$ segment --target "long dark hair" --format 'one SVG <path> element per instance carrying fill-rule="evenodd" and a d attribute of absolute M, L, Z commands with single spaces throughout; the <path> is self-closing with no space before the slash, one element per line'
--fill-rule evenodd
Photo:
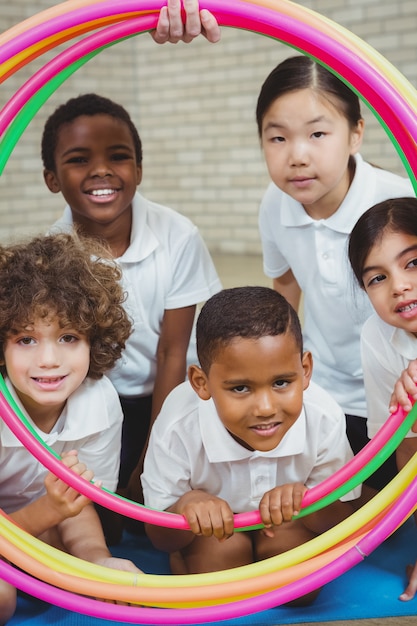
<path fill-rule="evenodd" d="M 417 237 L 417 197 L 402 197 L 400 198 L 388 199 L 373 206 L 360 217 L 353 229 L 349 238 L 348 249 L 349 260 L 358 283 L 363 289 L 363 269 L 367 258 L 372 248 L 379 243 L 387 230 L 394 232 L 412 235 Z"/>
<path fill-rule="evenodd" d="M 257 102 L 256 113 L 256 118 L 259 136 L 262 137 L 262 123 L 265 115 L 276 99 L 290 92 L 309 88 L 315 90 L 323 96 L 329 95 L 337 99 L 343 114 L 346 118 L 351 129 L 355 129 L 362 118 L 359 97 L 344 82 L 323 66 L 317 63 L 307 56 L 297 55 L 286 59 L 274 68 L 263 83 Z"/>

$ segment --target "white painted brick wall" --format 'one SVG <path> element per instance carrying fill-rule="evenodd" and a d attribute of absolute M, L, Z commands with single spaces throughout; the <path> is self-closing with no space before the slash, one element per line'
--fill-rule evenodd
<path fill-rule="evenodd" d="M 157 46 L 146 33 L 105 50 L 84 66 L 56 91 L 36 115 L 18 143 L 0 179 L 0 238 L 5 241 L 27 233 L 43 232 L 62 212 L 63 199 L 48 192 L 43 182 L 39 146 L 44 120 L 56 106 L 74 95 L 93 90 L 112 98 L 126 106 L 137 124 L 144 146 L 144 174 L 141 190 L 152 199 L 171 206 L 190 217 L 199 227 L 210 249 L 214 252 L 257 254 L 260 250 L 257 222 L 258 205 L 268 180 L 258 140 L 254 114 L 258 92 L 265 77 L 278 62 L 295 51 L 286 45 L 252 32 L 223 28 L 221 43 L 212 46 L 203 37 L 188 45 L 182 44 Z M 337 22 L 370 44 L 398 68 L 413 85 L 417 87 L 417 3 L 412 0 L 311 0 L 299 3 Z M 406 174 L 394 148 L 374 116 L 362 106 L 366 122 L 365 143 L 362 152 L 367 159 L 383 167 Z M 23 20 L 55 4 L 46 0 L 14 0 L 1 8 L 0 30 L 4 31 Z M 0 89 L 0 106 L 4 104 L 32 73 L 57 54 L 57 50 L 37 60 L 4 83 Z"/>

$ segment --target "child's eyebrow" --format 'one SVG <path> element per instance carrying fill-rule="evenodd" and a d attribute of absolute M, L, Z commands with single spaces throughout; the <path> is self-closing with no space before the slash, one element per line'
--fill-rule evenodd
<path fill-rule="evenodd" d="M 89 149 L 84 147 L 81 147 L 75 146 L 65 150 L 62 154 L 63 156 L 67 156 L 74 152 L 88 152 Z"/>
<path fill-rule="evenodd" d="M 405 249 L 397 255 L 396 260 L 402 259 L 400 258 L 407 255 L 411 252 L 416 252 L 417 250 L 417 243 L 415 244 L 414 244 Z"/>
<path fill-rule="evenodd" d="M 395 256 L 394 260 L 397 261 L 401 260 L 401 258 L 407 255 L 411 252 L 416 252 L 417 254 L 417 243 L 408 247 L 400 252 Z M 376 271 L 380 270 L 382 266 L 373 265 L 373 266 L 369 265 L 364 267 L 362 272 L 362 276 L 363 276 L 367 273 Z"/>
<path fill-rule="evenodd" d="M 290 127 L 286 124 L 281 123 L 274 121 L 270 121 L 265 127 L 265 131 L 272 129 L 285 129 Z M 324 115 L 320 115 L 315 118 L 308 120 L 305 122 L 305 126 L 313 125 L 314 124 L 324 122 L 329 122 L 330 120 Z"/>
<path fill-rule="evenodd" d="M 233 385 L 244 385 L 252 383 L 252 379 L 241 378 L 239 379 L 225 379 L 222 384 Z M 278 374 L 275 374 L 269 378 L 273 381 L 283 379 L 288 379 L 297 376 L 297 372 L 292 371 L 290 372 L 282 372 Z"/>
<path fill-rule="evenodd" d="M 127 144 L 115 144 L 107 147 L 108 150 L 123 150 L 127 151 L 134 152 L 134 147 Z"/>
<path fill-rule="evenodd" d="M 276 122 L 269 122 L 265 127 L 265 131 L 272 129 L 280 129 L 285 128 L 287 127 L 283 124 L 280 124 Z"/>
<path fill-rule="evenodd" d="M 73 153 L 86 153 L 91 151 L 90 147 L 80 146 L 73 146 L 62 152 L 63 156 L 67 156 Z M 123 150 L 128 151 L 133 153 L 134 149 L 127 144 L 115 144 L 107 147 L 107 150 Z"/>

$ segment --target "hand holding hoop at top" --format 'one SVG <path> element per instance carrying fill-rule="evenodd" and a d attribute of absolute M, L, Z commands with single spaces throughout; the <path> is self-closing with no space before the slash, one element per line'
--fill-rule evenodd
<path fill-rule="evenodd" d="M 167 0 L 167 5 L 161 8 L 160 14 L 156 30 L 152 31 L 151 35 L 156 43 L 161 44 L 168 42 L 175 43 L 182 41 L 189 44 L 193 39 L 201 34 L 211 43 L 216 43 L 220 38 L 220 29 L 216 19 L 212 13 L 205 9 L 200 11 L 198 0 Z M 183 22 L 182 7 L 184 8 L 185 16 L 185 23 Z"/>

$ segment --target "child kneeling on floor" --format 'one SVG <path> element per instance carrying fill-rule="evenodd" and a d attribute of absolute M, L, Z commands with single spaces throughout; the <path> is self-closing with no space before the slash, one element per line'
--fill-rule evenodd
<path fill-rule="evenodd" d="M 171 567 L 174 574 L 200 573 L 238 567 L 275 556 L 304 543 L 346 518 L 354 510 L 349 501 L 360 496 L 360 487 L 323 509 L 297 520 L 305 491 L 332 475 L 353 456 L 346 436 L 344 412 L 329 394 L 310 380 L 313 366 L 311 353 L 303 351 L 302 334 L 298 316 L 282 295 L 266 287 L 238 287 L 224 290 L 211 297 L 202 308 L 197 323 L 197 351 L 200 365 L 189 366 L 188 381 L 177 387 L 169 394 L 153 427 L 142 476 L 145 505 L 185 516 L 191 530 L 179 530 L 146 525 L 147 534 L 155 547 L 170 553 Z M 258 509 L 264 529 L 234 533 L 233 514 Z M 296 604 L 306 604 L 316 597 L 318 590 L 300 599 Z"/>
<path fill-rule="evenodd" d="M 55 453 L 62 457 L 63 463 L 88 480 L 95 474 L 99 485 L 114 491 L 118 479 L 123 414 L 117 392 L 105 374 L 120 357 L 132 326 L 123 307 L 124 293 L 119 283 L 120 271 L 102 246 L 68 234 L 58 234 L 0 248 L 0 368 L 11 395 L 35 431 Z M 4 422 L 0 420 L 0 506 L 20 527 L 50 545 L 98 565 L 133 572 L 141 571 L 130 561 L 112 557 L 106 545 L 100 521 L 93 504 L 86 498 L 54 476 L 26 449 Z M 0 624 L 5 624 L 16 610 L 16 589 L 4 581 L 0 581 Z"/>

